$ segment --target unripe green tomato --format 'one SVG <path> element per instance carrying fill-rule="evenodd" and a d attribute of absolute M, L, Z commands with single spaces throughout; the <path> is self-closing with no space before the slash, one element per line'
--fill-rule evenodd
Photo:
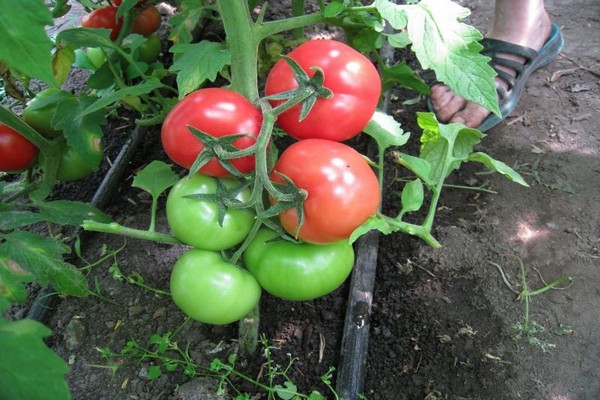
<path fill-rule="evenodd" d="M 338 288 L 348 277 L 354 265 L 354 250 L 347 240 L 321 245 L 306 243 L 295 243 L 279 239 L 278 233 L 266 228 L 261 228 L 245 250 L 243 256 L 245 265 L 251 273 L 255 276 L 261 287 L 274 296 L 290 300 L 309 300 L 323 296 Z"/>
<path fill-rule="evenodd" d="M 61 156 L 57 173 L 57 178 L 59 181 L 68 182 L 79 180 L 91 174 L 94 170 L 89 164 L 99 165 L 103 155 L 102 145 L 99 137 L 93 134 L 88 134 L 88 138 L 87 145 L 89 146 L 87 150 L 91 158 L 87 164 L 80 154 L 72 147 L 66 146 Z"/>
<path fill-rule="evenodd" d="M 228 249 L 242 242 L 246 237 L 254 224 L 255 214 L 249 210 L 239 209 L 225 209 L 222 226 L 219 223 L 219 207 L 215 201 L 186 198 L 186 196 L 197 194 L 215 194 L 217 190 L 217 184 L 221 184 L 225 188 L 230 189 L 240 185 L 240 181 L 230 178 L 216 178 L 198 174 L 188 177 L 184 177 L 172 188 L 167 198 L 166 209 L 167 222 L 175 236 L 184 243 L 202 249 L 215 251 Z M 249 189 L 245 189 L 236 195 L 236 199 L 242 202 L 250 200 L 251 193 Z"/>
<path fill-rule="evenodd" d="M 242 318 L 247 314 L 258 304 L 261 293 L 260 287 L 255 278 L 246 270 L 224 261 L 219 253 L 197 249 L 192 249 L 181 255 L 174 265 L 170 279 L 170 291 L 174 302 L 184 313 L 193 319 L 208 324 L 222 325 L 234 322 Z"/>
<path fill-rule="evenodd" d="M 93 65 L 96 69 L 100 68 L 104 63 L 106 60 L 106 56 L 102 48 L 98 47 L 90 47 L 92 48 L 88 48 L 86 54 L 88 58 Z"/>
<path fill-rule="evenodd" d="M 146 39 L 146 41 L 139 47 L 138 52 L 138 59 L 143 62 L 147 64 L 151 64 L 156 61 L 162 49 L 162 45 L 159 38 L 156 34 L 150 34 Z"/>
<path fill-rule="evenodd" d="M 45 137 L 50 138 L 58 137 L 62 135 L 62 131 L 54 129 L 50 123 L 57 109 L 58 102 L 73 95 L 57 88 L 48 88 L 39 92 L 34 98 L 29 101 L 27 105 L 23 110 L 22 116 L 25 122 Z"/>

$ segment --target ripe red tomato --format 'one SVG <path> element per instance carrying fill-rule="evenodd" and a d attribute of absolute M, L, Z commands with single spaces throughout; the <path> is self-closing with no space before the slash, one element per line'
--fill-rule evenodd
<path fill-rule="evenodd" d="M 334 40 L 313 40 L 303 44 L 287 55 L 296 61 L 309 76 L 315 75 L 312 66 L 319 66 L 324 72 L 324 85 L 334 93 L 330 99 L 319 98 L 304 121 L 299 122 L 301 105 L 295 106 L 278 117 L 278 125 L 291 136 L 297 139 L 318 138 L 339 141 L 348 140 L 362 131 L 374 113 L 381 94 L 381 82 L 377 70 L 368 58 L 345 44 Z M 265 90 L 266 96 L 288 91 L 298 87 L 294 74 L 286 61 L 281 59 L 273 67 L 267 77 Z M 275 107 L 283 101 L 271 101 Z"/>
<path fill-rule="evenodd" d="M 110 36 L 111 40 L 116 40 L 122 25 L 122 18 L 117 19 L 116 15 L 118 8 L 111 6 L 106 6 L 95 10 L 84 16 L 81 22 L 81 26 L 88 28 L 102 28 L 111 29 L 111 34 Z"/>
<path fill-rule="evenodd" d="M 27 139 L 19 133 L 11 128 L 3 124 L 0 124 L 0 171 L 5 172 L 14 172 L 22 170 L 28 167 L 35 158 L 38 153 L 38 148 L 35 146 Z"/>
<path fill-rule="evenodd" d="M 159 10 L 154 6 L 149 6 L 138 13 L 135 18 L 132 27 L 132 33 L 136 33 L 144 36 L 148 36 L 158 30 L 161 24 L 161 16 Z"/>
<path fill-rule="evenodd" d="M 320 139 L 306 139 L 294 143 L 283 152 L 275 166 L 272 175 L 272 180 L 280 183 L 284 181 L 279 174 L 283 174 L 293 181 L 296 186 L 307 191 L 308 195 L 304 203 L 304 220 L 297 238 L 310 243 L 321 244 L 335 242 L 349 237 L 353 231 L 377 211 L 380 201 L 378 179 L 362 155 L 352 148 L 342 143 Z M 298 225 L 297 209 L 293 208 L 285 211 L 279 215 L 282 225 L 290 234 L 295 235 Z"/>
<path fill-rule="evenodd" d="M 187 126 L 191 126 L 214 137 L 245 133 L 252 136 L 238 138 L 233 144 L 237 149 L 244 149 L 254 144 L 262 123 L 262 114 L 252 103 L 243 96 L 230 90 L 221 88 L 206 88 L 189 94 L 176 105 L 168 114 L 162 126 L 161 135 L 163 147 L 168 156 L 176 163 L 185 168 L 190 168 L 200 152 L 204 148 L 204 144 L 190 132 Z M 211 176 L 227 176 L 232 175 L 219 164 L 218 160 L 212 159 L 199 172 Z M 247 173 L 253 170 L 255 162 L 254 157 L 247 156 L 231 160 L 231 164 L 241 173 Z"/>

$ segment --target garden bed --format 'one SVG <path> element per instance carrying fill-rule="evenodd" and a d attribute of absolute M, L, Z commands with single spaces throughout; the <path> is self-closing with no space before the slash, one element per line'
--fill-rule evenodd
<path fill-rule="evenodd" d="M 484 184 L 495 193 L 454 189 L 445 190 L 438 211 L 434 235 L 444 247 L 433 250 L 418 239 L 399 234 L 380 237 L 363 395 L 370 399 L 494 399 L 503 400 L 592 399 L 600 396 L 597 372 L 600 361 L 596 351 L 600 299 L 593 283 L 598 279 L 597 265 L 600 258 L 600 216 L 596 205 L 600 178 L 600 140 L 597 123 L 600 108 L 598 70 L 600 44 L 594 35 L 600 24 L 598 5 L 589 1 L 576 8 L 561 1 L 550 1 L 547 5 L 555 21 L 564 27 L 566 45 L 561 58 L 532 77 L 520 105 L 510 118 L 482 140 L 482 150 L 514 167 L 532 186 L 527 189 L 470 165 L 453 174 L 449 184 L 476 186 Z M 115 256 L 90 269 L 88 278 L 100 296 L 62 299 L 49 314 L 48 326 L 54 331 L 48 345 L 69 363 L 68 383 L 74 399 L 229 399 L 238 394 L 230 387 L 222 397 L 216 394 L 218 380 L 183 375 L 182 368 L 151 380 L 152 367 L 161 362 L 148 359 L 134 365 L 118 353 L 134 344 L 151 349 L 151 336 L 177 332 L 173 339 L 180 348 L 187 348 L 198 373 L 208 369 L 216 357 L 226 363 L 228 356 L 237 350 L 237 325 L 211 326 L 185 320 L 185 316 L 166 296 L 116 277 L 116 266 L 122 275 L 154 289 L 168 291 L 171 266 L 186 247 L 94 233 L 83 241 L 83 257 L 91 262 L 113 251 Z M 264 334 L 273 365 L 290 366 L 287 374 L 303 394 L 317 389 L 329 398 L 335 398 L 320 378 L 332 368 L 340 366 L 343 327 L 350 282 L 323 298 L 305 302 L 290 302 L 264 294 L 261 301 L 260 334 Z M 104 210 L 118 222 L 144 230 L 148 224 L 149 196 L 130 186 L 135 173 L 153 159 L 168 160 L 161 152 L 159 130 L 149 129 Z M 574 283 L 563 290 L 550 290 L 531 298 L 530 319 L 546 329 L 528 338 L 514 339 L 514 323 L 524 323 L 524 303 L 515 299 L 523 287 L 519 259 L 523 262 L 526 281 L 533 290 L 561 277 L 573 277 Z M 426 110 L 425 101 L 403 106 L 403 93 L 396 93 L 390 111 L 412 135 L 409 148 L 418 149 L 418 129 L 414 122 L 414 113 Z M 384 210 L 397 208 L 397 193 L 403 188 L 403 173 L 388 159 L 385 184 Z M 254 379 L 268 376 L 264 346 L 253 357 L 239 356 L 234 368 Z M 464 1 L 476 13 L 472 23 L 483 28 L 491 16 L 491 2 Z M 73 193 L 93 193 L 104 171 L 79 186 L 64 185 L 65 197 Z M 265 399 L 264 391 L 241 379 L 232 377 L 237 389 Z M 167 232 L 163 198 L 159 206 L 157 231 Z M 106 140 L 121 135 L 114 129 Z M 360 139 L 354 144 L 363 147 L 366 142 Z"/>

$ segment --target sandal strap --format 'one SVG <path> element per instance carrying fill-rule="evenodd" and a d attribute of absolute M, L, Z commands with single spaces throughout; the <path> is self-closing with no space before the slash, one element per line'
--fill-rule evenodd
<path fill-rule="evenodd" d="M 538 54 L 536 50 L 526 47 L 514 44 L 497 39 L 484 38 L 481 43 L 484 47 L 480 53 L 491 58 L 490 64 L 497 74 L 499 78 L 506 82 L 509 91 L 515 86 L 516 81 L 522 74 L 529 64 Z M 515 60 L 509 59 L 504 56 L 507 54 L 514 55 L 524 59 L 524 63 Z M 506 68 L 515 72 L 515 76 L 496 67 L 501 66 Z"/>

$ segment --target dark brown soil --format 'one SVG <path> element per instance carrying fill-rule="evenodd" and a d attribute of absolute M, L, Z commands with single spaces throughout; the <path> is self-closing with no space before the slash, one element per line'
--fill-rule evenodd
<path fill-rule="evenodd" d="M 600 6 L 598 2 L 553 0 L 546 3 L 555 21 L 563 27 L 566 43 L 562 57 L 533 76 L 516 111 L 484 139 L 480 149 L 518 169 L 532 187 L 524 188 L 470 165 L 453 175 L 450 184 L 476 186 L 484 184 L 496 193 L 449 189 L 443 195 L 434 234 L 444 247 L 435 251 L 413 237 L 394 235 L 380 238 L 364 396 L 369 399 L 410 399 L 583 400 L 600 398 L 599 360 L 600 299 L 598 266 L 600 262 L 600 212 L 596 204 L 600 191 L 599 81 L 600 77 Z M 115 371 L 97 349 L 118 353 L 132 340 L 148 348 L 151 335 L 178 331 L 174 340 L 189 351 L 194 363 L 206 369 L 215 357 L 224 360 L 237 349 L 237 326 L 213 327 L 191 322 L 181 327 L 185 317 L 167 297 L 112 277 L 108 268 L 117 263 L 124 276 L 139 274 L 148 286 L 167 291 L 171 266 L 185 248 L 97 234 L 83 242 L 86 259 L 98 259 L 104 246 L 114 250 L 126 245 L 115 257 L 91 270 L 89 277 L 103 297 L 66 298 L 51 312 L 52 348 L 71 365 L 68 380 L 74 399 L 193 399 L 234 398 L 237 392 L 230 388 L 225 396 L 216 396 L 216 381 L 185 376 L 181 369 L 152 380 L 148 376 L 153 359 L 132 365 L 121 358 Z M 311 302 L 290 302 L 262 295 L 260 331 L 271 345 L 272 361 L 284 367 L 294 358 L 289 376 L 304 394 L 316 389 L 334 399 L 319 377 L 338 364 L 348 284 L 328 296 Z M 149 198 L 130 186 L 133 173 L 153 159 L 161 157 L 158 130 L 152 130 L 136 156 L 125 179 L 105 211 L 119 222 L 143 229 L 149 222 Z M 523 288 L 519 260 L 523 262 L 527 284 L 533 290 L 561 277 L 573 277 L 573 284 L 531 297 L 529 325 L 535 321 L 546 330 L 528 338 L 514 339 L 514 323 L 525 323 L 525 304 L 516 297 Z M 410 147 L 418 147 L 418 130 L 414 123 L 414 112 L 425 110 L 425 102 L 403 108 L 399 97 L 392 110 L 405 129 L 413 132 Z M 262 347 L 255 357 L 239 357 L 235 368 L 253 378 L 266 377 Z M 402 186 L 402 171 L 390 163 L 386 177 L 386 211 L 396 208 L 392 201 Z M 474 12 L 472 24 L 485 30 L 492 13 L 492 1 L 461 1 Z M 268 397 L 255 387 L 234 378 L 237 388 L 256 399 Z M 168 231 L 162 208 L 159 212 L 158 230 Z"/>

